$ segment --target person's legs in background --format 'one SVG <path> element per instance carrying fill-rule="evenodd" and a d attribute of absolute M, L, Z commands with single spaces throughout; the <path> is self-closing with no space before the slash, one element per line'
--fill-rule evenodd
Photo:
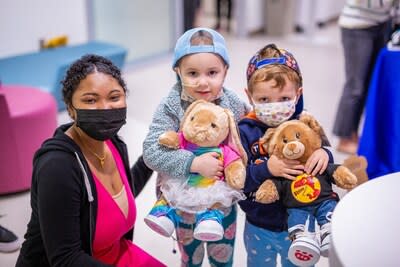
<path fill-rule="evenodd" d="M 230 0 L 216 0 L 216 24 L 214 28 L 216 30 L 222 30 L 223 20 L 222 18 L 225 17 L 226 19 L 225 24 L 226 22 L 226 31 L 230 33 L 231 25 L 231 20 L 232 14 L 233 2 Z"/>
<path fill-rule="evenodd" d="M 7 252 L 12 252 L 20 248 L 21 244 L 20 240 L 19 239 L 14 233 L 0 225 L 0 252 L 4 252 L 9 253 Z"/>
<path fill-rule="evenodd" d="M 342 40 L 345 62 L 345 83 L 337 111 L 333 131 L 334 134 L 339 137 L 339 142 L 337 148 L 338 151 L 346 153 L 355 154 L 358 148 L 358 130 L 366 99 L 368 90 L 369 82 L 374 66 L 375 60 L 379 50 L 383 47 L 384 31 L 385 24 L 366 29 L 341 29 Z"/>
<path fill-rule="evenodd" d="M 230 32 L 231 28 L 231 21 L 232 11 L 232 7 L 233 3 L 232 0 L 225 0 L 226 2 L 226 7 L 227 11 L 226 9 L 227 15 L 227 27 L 226 25 L 227 32 Z"/>
<path fill-rule="evenodd" d="M 224 0 L 216 0 L 216 24 L 214 28 L 216 30 L 220 30 L 221 24 L 221 9 L 222 1 Z"/>
<path fill-rule="evenodd" d="M 198 27 L 198 15 L 201 5 L 201 1 L 199 0 L 185 0 L 183 1 L 184 15 L 184 31 L 186 31 L 192 28 L 197 27 Z"/>

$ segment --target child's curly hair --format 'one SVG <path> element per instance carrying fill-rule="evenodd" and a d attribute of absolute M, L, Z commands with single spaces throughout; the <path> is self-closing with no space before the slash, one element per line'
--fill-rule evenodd
<path fill-rule="evenodd" d="M 104 57 L 98 55 L 92 54 L 88 54 L 83 56 L 72 64 L 67 71 L 65 79 L 61 81 L 62 86 L 62 92 L 64 103 L 68 106 L 72 104 L 72 96 L 82 80 L 86 78 L 90 74 L 98 72 L 110 75 L 118 81 L 119 85 L 123 88 L 124 92 L 127 92 L 126 84 L 122 77 L 120 69 L 113 64 L 110 60 Z"/>

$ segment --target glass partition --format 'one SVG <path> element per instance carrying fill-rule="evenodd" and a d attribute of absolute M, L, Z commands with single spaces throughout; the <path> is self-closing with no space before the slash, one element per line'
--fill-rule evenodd
<path fill-rule="evenodd" d="M 128 48 L 127 63 L 131 63 L 135 61 L 148 58 L 157 55 L 169 52 L 173 49 L 177 31 L 177 18 L 180 14 L 178 6 L 180 1 L 166 0 L 118 0 L 114 1 L 106 0 L 89 0 L 88 5 L 89 29 L 89 38 L 92 40 L 106 41 L 121 45 Z"/>

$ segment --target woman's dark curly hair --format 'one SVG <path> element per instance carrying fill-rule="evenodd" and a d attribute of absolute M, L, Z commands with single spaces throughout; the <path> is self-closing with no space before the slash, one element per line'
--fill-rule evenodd
<path fill-rule="evenodd" d="M 123 88 L 124 92 L 127 92 L 126 84 L 121 75 L 120 69 L 113 64 L 110 60 L 104 57 L 97 55 L 92 54 L 88 54 L 83 56 L 72 64 L 67 71 L 65 78 L 61 83 L 63 87 L 62 88 L 62 92 L 64 103 L 69 107 L 72 103 L 72 96 L 82 80 L 86 78 L 90 74 L 98 72 L 110 75 L 118 81 L 119 85 Z"/>

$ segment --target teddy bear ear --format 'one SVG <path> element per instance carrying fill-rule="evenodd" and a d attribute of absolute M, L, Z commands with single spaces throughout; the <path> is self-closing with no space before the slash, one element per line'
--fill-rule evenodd
<path fill-rule="evenodd" d="M 229 125 L 229 133 L 227 138 L 228 146 L 234 149 L 240 156 L 242 160 L 243 164 L 247 165 L 247 154 L 243 147 L 240 139 L 239 132 L 236 122 L 235 122 L 233 113 L 228 109 L 224 109 L 225 113 L 227 114 Z"/>
<path fill-rule="evenodd" d="M 316 133 L 321 137 L 323 147 L 324 146 L 331 146 L 331 145 L 322 127 L 316 119 L 311 115 L 309 113 L 303 112 L 298 119 L 307 125 L 309 127 Z"/>
<path fill-rule="evenodd" d="M 259 141 L 259 145 L 261 145 L 264 150 L 264 151 L 269 153 L 268 148 L 270 143 L 273 136 L 276 131 L 276 128 L 268 128 L 265 134 L 261 137 Z"/>
<path fill-rule="evenodd" d="M 303 112 L 300 116 L 299 120 L 304 123 L 308 126 L 315 132 L 320 135 L 322 130 L 321 126 L 319 124 L 315 118 L 309 114 L 305 114 Z"/>

